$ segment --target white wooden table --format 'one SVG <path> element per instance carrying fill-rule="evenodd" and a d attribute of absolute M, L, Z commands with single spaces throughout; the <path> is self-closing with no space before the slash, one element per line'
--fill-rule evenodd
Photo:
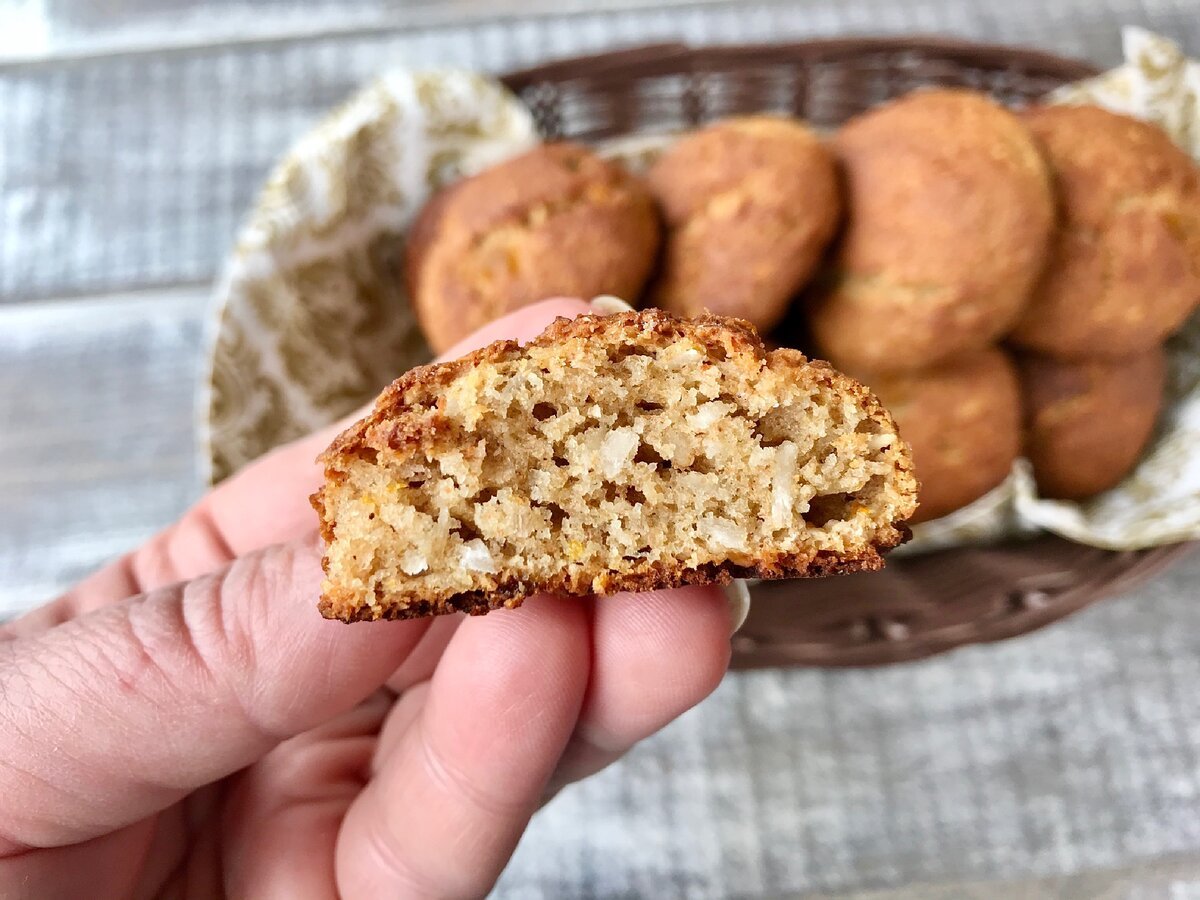
<path fill-rule="evenodd" d="M 288 144 L 367 77 L 390 64 L 458 64 L 496 71 L 573 53 L 652 40 L 753 41 L 848 33 L 940 32 L 1046 48 L 1108 64 L 1118 61 L 1118 26 L 1135 22 L 1171 35 L 1200 55 L 1200 6 L 1193 0 L 1091 0 L 980 2 L 872 0 L 742 4 L 669 2 L 651 10 L 632 0 L 525 0 L 511 14 L 481 0 L 397 4 L 388 0 L 326 0 L 300 8 L 280 0 L 129 0 L 114 20 L 110 4 L 0 1 L 0 618 L 40 601 L 171 520 L 199 493 L 193 454 L 193 400 L 210 282 L 265 171 Z M 782 896 L 879 891 L 871 897 L 1200 897 L 1200 557 L 1192 557 L 1144 587 L 1030 637 L 887 670 L 770 672 L 731 676 L 712 699 L 596 779 L 567 792 L 539 816 L 500 887 L 504 896 Z"/>

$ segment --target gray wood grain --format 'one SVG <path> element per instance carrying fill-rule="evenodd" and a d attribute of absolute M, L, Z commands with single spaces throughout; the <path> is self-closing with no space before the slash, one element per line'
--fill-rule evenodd
<path fill-rule="evenodd" d="M 207 289 L 186 290 L 0 307 L 0 619 L 44 600 L 105 561 L 135 545 L 178 515 L 198 492 L 193 441 L 193 395 L 198 374 L 201 325 L 207 302 Z"/>
<path fill-rule="evenodd" d="M 1014 0 L 1001 4 L 950 0 L 688 3 L 655 10 L 624 0 L 524 4 L 519 19 L 474 0 L 397 7 L 383 0 L 325 0 L 304 10 L 275 0 L 131 0 L 125 21 L 102 18 L 98 4 L 0 2 L 0 444 L 0 618 L 38 603 L 168 523 L 197 496 L 192 415 L 208 289 L 248 203 L 271 164 L 291 141 L 371 74 L 390 64 L 454 64 L 496 70 L 558 56 L 649 40 L 740 41 L 870 32 L 934 31 L 1033 45 L 1112 64 L 1118 57 L 1117 27 L 1132 22 L 1167 32 L 1200 53 L 1200 20 L 1194 0 Z M 565 792 L 537 817 L 496 893 L 506 897 L 774 897 L 867 892 L 870 897 L 1200 896 L 1200 660 L 1200 557 L 1194 555 L 1145 586 L 1032 636 L 884 670 L 761 672 L 728 677 L 715 696 L 593 780 Z"/>

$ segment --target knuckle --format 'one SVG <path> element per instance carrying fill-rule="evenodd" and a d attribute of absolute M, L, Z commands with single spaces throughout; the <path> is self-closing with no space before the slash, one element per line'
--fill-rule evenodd
<path fill-rule="evenodd" d="M 156 535 L 144 545 L 121 561 L 126 568 L 128 581 L 134 589 L 129 593 L 143 593 L 213 572 L 233 561 L 236 556 L 221 525 L 206 502 L 202 501 L 187 512 L 178 522 Z"/>
<path fill-rule="evenodd" d="M 267 743 L 275 744 L 291 736 L 291 732 L 277 724 L 266 711 L 271 705 L 261 701 L 273 685 L 264 685 L 252 620 L 254 613 L 246 610 L 270 597 L 272 586 L 271 567 L 258 559 L 246 559 L 221 572 L 189 582 L 183 589 L 179 627 L 181 644 L 188 656 L 207 678 L 216 683 L 248 727 Z"/>
<path fill-rule="evenodd" d="M 164 550 L 166 531 L 153 537 L 145 544 L 123 558 L 120 562 L 124 567 L 133 594 L 143 594 L 180 581 L 170 567 L 170 562 Z"/>
<path fill-rule="evenodd" d="M 192 508 L 176 526 L 168 532 L 164 543 L 171 570 L 181 578 L 192 578 L 218 569 L 234 560 L 236 555 L 221 525 L 206 502 L 202 501 Z"/>

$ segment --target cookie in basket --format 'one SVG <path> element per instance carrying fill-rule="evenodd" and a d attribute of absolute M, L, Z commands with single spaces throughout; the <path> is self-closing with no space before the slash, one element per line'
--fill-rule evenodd
<path fill-rule="evenodd" d="M 970 503 L 1000 484 L 1009 474 L 1020 450 L 1021 420 L 1019 388 L 1014 368 L 1006 353 L 990 347 L 922 372 L 871 376 L 857 375 L 893 414 L 902 436 L 910 444 L 920 486 L 920 505 L 913 519 L 914 524 L 936 519 Z"/>
<path fill-rule="evenodd" d="M 1200 167 L 1157 126 L 1096 106 L 1046 106 L 1026 112 L 1025 120 L 1042 145 L 1056 183 L 1063 221 L 1052 247 L 1044 275 L 1016 327 L 1012 339 L 1033 350 L 1067 359 L 1118 358 L 1149 350 L 1178 328 L 1200 302 Z"/>
<path fill-rule="evenodd" d="M 1120 359 L 1069 362 L 1028 354 L 1017 357 L 1026 415 L 1025 454 L 1031 461 L 1039 494 L 1046 498 L 1082 500 L 1115 486 L 1135 467 L 1152 433 L 1163 401 L 1166 373 L 1165 353 L 1157 346 L 1134 356 Z"/>
<path fill-rule="evenodd" d="M 667 230 L 661 272 L 650 297 L 653 304 L 681 315 L 698 315 L 707 311 L 744 318 L 764 332 L 776 326 L 783 317 L 791 299 L 810 278 L 839 224 L 841 206 L 832 156 L 813 131 L 789 118 L 762 115 L 725 120 L 681 139 L 657 161 L 647 174 L 647 181 L 663 209 Z"/>
<path fill-rule="evenodd" d="M 639 296 L 653 266 L 660 241 L 660 225 L 654 202 L 644 184 L 617 164 L 604 161 L 586 149 L 569 143 L 546 144 L 459 182 L 434 197 L 423 210 L 409 234 L 405 264 L 406 285 L 421 326 L 432 349 L 440 353 L 486 323 L 521 306 L 553 296 L 593 296 L 609 294 L 633 301 Z"/>
<path fill-rule="evenodd" d="M 812 329 L 820 354 L 843 368 L 880 372 L 917 370 L 988 345 L 1013 326 L 1041 271 L 1054 215 L 1049 175 L 1033 140 L 1020 119 L 981 94 L 959 89 L 916 92 L 851 120 L 838 133 L 833 144 L 844 173 L 848 221 L 838 252 L 830 287 L 817 297 L 811 309 Z"/>

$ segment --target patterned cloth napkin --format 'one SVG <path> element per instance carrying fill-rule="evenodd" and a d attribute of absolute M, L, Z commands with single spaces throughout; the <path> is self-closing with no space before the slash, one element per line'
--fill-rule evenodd
<path fill-rule="evenodd" d="M 275 446 L 332 421 L 368 401 L 383 383 L 430 357 L 405 297 L 399 267 L 404 231 L 428 196 L 440 186 L 532 146 L 538 139 L 529 111 L 498 83 L 470 72 L 394 72 L 375 81 L 301 141 L 274 171 L 249 218 L 217 294 L 205 392 L 200 405 L 201 454 L 215 482 Z M 1200 319 L 1198 315 L 1170 342 L 1167 399 L 1154 439 L 1135 471 L 1119 486 L 1084 503 L 1039 499 L 1028 464 L 1020 460 L 1008 480 L 980 500 L 937 521 L 918 526 L 904 553 L 997 540 L 1047 529 L 1081 543 L 1112 549 L 1134 549 L 1200 538 L 1200 370 Z M 1136 27 L 1123 30 L 1124 65 L 1098 76 L 1057 90 L 1047 99 L 1057 103 L 1093 103 L 1158 123 L 1183 147 L 1200 160 L 1200 65 L 1169 40 Z M 606 144 L 601 151 L 640 170 L 674 138 L 666 135 L 638 135 Z"/>
<path fill-rule="evenodd" d="M 539 140 L 529 111 L 496 82 L 470 72 L 394 72 L 375 80 L 299 142 L 274 170 L 251 212 L 217 292 L 208 357 L 209 371 L 198 406 L 201 457 L 214 484 L 274 447 L 336 420 L 371 399 L 384 384 L 430 356 L 404 293 L 400 267 L 404 232 L 430 194 L 445 184 L 532 146 Z"/>

